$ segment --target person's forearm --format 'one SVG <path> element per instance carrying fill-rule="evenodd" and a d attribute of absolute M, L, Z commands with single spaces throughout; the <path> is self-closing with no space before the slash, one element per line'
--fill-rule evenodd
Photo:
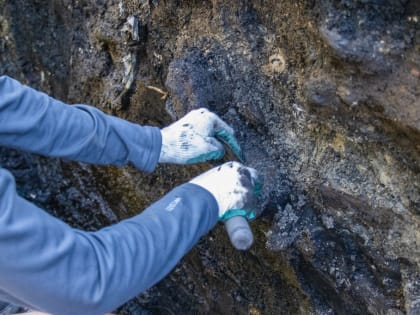
<path fill-rule="evenodd" d="M 150 172 L 155 168 L 158 161 L 161 148 L 161 134 L 159 129 L 154 127 L 143 127 L 115 117 L 107 115 L 91 106 L 83 105 L 76 105 L 70 106 L 21 84 L 15 80 L 5 76 L 0 76 L 0 145 L 16 148 L 49 156 L 60 157 L 91 163 L 102 164 L 124 165 L 131 161 L 137 168 Z"/>
<path fill-rule="evenodd" d="M 218 220 L 217 204 L 213 196 L 206 190 L 193 184 L 185 184 L 175 189 L 137 216 L 96 232 L 84 232 L 71 228 L 17 195 L 13 178 L 9 172 L 0 169 L 0 300 L 7 299 L 1 293 L 5 291 L 14 302 L 35 309 L 49 312 L 53 314 L 101 314 L 111 311 L 126 301 L 153 285 L 171 270 L 180 259 Z"/>

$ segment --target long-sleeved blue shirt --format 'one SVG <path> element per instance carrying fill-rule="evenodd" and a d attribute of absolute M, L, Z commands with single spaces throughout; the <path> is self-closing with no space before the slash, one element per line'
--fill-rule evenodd
<path fill-rule="evenodd" d="M 193 184 L 185 184 L 176 188 L 138 215 L 95 232 L 86 232 L 72 228 L 21 197 L 17 194 L 14 179 L 10 172 L 0 168 L 0 300 L 56 314 L 102 314 L 113 310 L 124 302 L 150 287 L 167 274 L 181 258 L 218 220 L 217 202 L 207 190 Z M 99 164 L 125 165 L 130 162 L 140 169 L 150 172 L 156 167 L 161 149 L 161 136 L 158 128 L 140 126 L 115 117 L 109 116 L 92 107 L 84 105 L 67 105 L 21 84 L 3 75 L 0 79 L 0 145 L 16 148 L 40 154 Z"/>

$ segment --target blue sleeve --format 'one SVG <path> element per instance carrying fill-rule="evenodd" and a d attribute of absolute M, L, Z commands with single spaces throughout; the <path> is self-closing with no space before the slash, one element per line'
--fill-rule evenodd
<path fill-rule="evenodd" d="M 14 303 L 55 314 L 82 314 L 99 315 L 113 310 L 124 302 L 150 287 L 167 274 L 187 251 L 217 222 L 217 204 L 213 196 L 202 188 L 193 184 L 185 184 L 176 188 L 138 215 L 114 225 L 95 232 L 84 232 L 70 227 L 17 195 L 13 177 L 8 171 L 0 169 L 0 300 L 8 300 Z"/>
<path fill-rule="evenodd" d="M 95 108 L 85 105 L 76 105 L 70 106 L 26 86 L 6 76 L 0 76 L 0 145 L 16 148 L 31 152 L 50 156 L 66 158 L 90 163 L 103 164 L 124 165 L 131 162 L 138 168 L 148 172 L 152 171 L 157 165 L 161 148 L 161 134 L 159 129 L 155 127 L 143 127 L 115 117 L 107 115 Z"/>

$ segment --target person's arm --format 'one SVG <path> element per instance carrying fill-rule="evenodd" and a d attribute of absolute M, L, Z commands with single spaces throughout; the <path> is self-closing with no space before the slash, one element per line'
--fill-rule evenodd
<path fill-rule="evenodd" d="M 6 76 L 0 76 L 0 145 L 16 148 L 31 152 L 49 156 L 60 157 L 91 163 L 100 164 L 124 165 L 131 162 L 138 168 L 148 172 L 153 171 L 158 162 L 162 144 L 160 129 L 155 127 L 144 127 L 106 114 L 93 107 L 85 105 L 76 105 L 70 106 L 22 84 L 17 81 Z"/>
<path fill-rule="evenodd" d="M 34 309 L 46 311 L 53 314 L 102 314 L 113 310 L 124 302 L 150 287 L 170 271 L 180 259 L 218 220 L 218 203 L 211 193 L 195 184 L 186 184 L 174 189 L 139 215 L 95 232 L 85 232 L 71 228 L 61 221 L 53 217 L 17 195 L 13 177 L 8 171 L 0 169 L 0 300 L 4 299 Z"/>

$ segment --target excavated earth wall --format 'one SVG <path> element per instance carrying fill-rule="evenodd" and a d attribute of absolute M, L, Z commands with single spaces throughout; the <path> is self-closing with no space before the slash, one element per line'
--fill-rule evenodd
<path fill-rule="evenodd" d="M 258 169 L 266 181 L 259 204 L 260 218 L 252 223 L 257 242 L 249 252 L 238 252 L 231 247 L 223 226 L 219 226 L 202 239 L 164 280 L 117 310 L 121 314 L 420 314 L 420 10 L 420 4 L 417 0 L 221 1 L 48 0 L 14 1 L 0 0 L 0 71 L 66 102 L 91 104 L 106 112 L 139 123 L 163 127 L 195 107 L 207 107 L 221 116 L 235 128 L 249 165 Z M 172 188 L 217 163 L 188 166 L 161 165 L 153 174 L 147 175 L 132 168 L 98 167 L 0 148 L 0 165 L 14 172 L 21 195 L 77 228 L 95 230 L 137 213 Z"/>

